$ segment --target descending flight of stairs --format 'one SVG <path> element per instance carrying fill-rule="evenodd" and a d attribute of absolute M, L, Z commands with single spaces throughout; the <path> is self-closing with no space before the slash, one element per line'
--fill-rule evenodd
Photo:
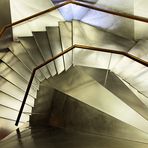
<path fill-rule="evenodd" d="M 148 90 L 147 92 L 148 83 L 144 83 L 147 77 L 148 71 L 146 67 L 123 56 L 107 53 L 86 50 L 78 48 L 69 52 L 37 70 L 20 120 L 20 128 L 13 132 L 0 143 L 0 147 L 40 147 L 41 144 L 44 147 L 48 146 L 55 147 L 110 147 L 119 147 L 140 148 L 146 148 L 148 145 Z M 15 41 L 11 42 L 9 46 L 5 51 L 0 53 L 0 121 L 1 127 L 9 132 L 15 129 L 14 125 L 32 72 L 34 68 L 68 48 L 75 44 L 96 47 L 105 48 L 127 52 L 147 61 L 147 53 L 148 41 L 144 40 L 134 41 L 110 32 L 98 27 L 95 27 L 77 20 L 70 21 L 58 21 L 58 25 L 52 25 L 46 26 L 46 30 L 42 31 L 32 31 L 32 36 L 28 35 L 15 37 Z M 20 33 L 14 27 L 14 34 Z"/>

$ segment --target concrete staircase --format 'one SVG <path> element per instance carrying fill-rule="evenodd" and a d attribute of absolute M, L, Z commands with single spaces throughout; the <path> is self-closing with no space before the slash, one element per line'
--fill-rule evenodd
<path fill-rule="evenodd" d="M 39 69 L 36 73 L 29 93 L 25 107 L 22 114 L 19 126 L 29 123 L 25 127 L 19 128 L 3 140 L 0 144 L 1 147 L 21 147 L 21 143 L 25 147 L 38 147 L 43 143 L 43 147 L 55 144 L 60 145 L 59 138 L 65 136 L 63 140 L 62 147 L 67 147 L 72 144 L 72 147 L 104 147 L 114 147 L 118 146 L 125 147 L 143 148 L 147 147 L 148 135 L 148 103 L 147 99 L 148 93 L 147 89 L 148 85 L 147 80 L 148 68 L 124 56 L 75 48 L 71 51 L 53 61 Z M 108 30 L 104 30 L 101 26 L 97 27 L 90 25 L 78 20 L 65 21 L 60 13 L 56 10 L 55 12 L 47 16 L 41 21 L 42 25 L 38 25 L 39 21 L 35 20 L 23 25 L 19 25 L 13 29 L 14 41 L 10 43 L 7 49 L 0 53 L 1 60 L 0 61 L 0 128 L 5 130 L 0 133 L 8 133 L 16 129 L 14 124 L 32 72 L 34 68 L 60 53 L 75 44 L 104 48 L 127 52 L 147 61 L 147 51 L 148 41 L 143 39 L 136 41 L 124 35 L 114 33 Z M 17 14 L 14 9 L 16 4 L 21 5 L 23 0 L 18 3 L 11 3 L 12 13 Z M 25 14 L 20 13 L 18 18 L 13 18 L 14 22 L 20 17 L 25 17 Z M 48 16 L 53 19 L 49 25 L 47 20 Z M 49 2 L 50 7 L 53 6 L 53 2 Z M 86 141 L 81 143 L 80 139 Z M 65 142 L 71 139 L 70 143 Z M 29 143 L 24 143 L 26 139 Z M 22 33 L 22 27 L 25 27 Z M 88 13 L 84 18 L 88 17 Z M 37 25 L 33 27 L 35 22 Z M 111 142 L 104 142 L 107 140 Z M 25 8 L 30 10 L 28 7 Z"/>

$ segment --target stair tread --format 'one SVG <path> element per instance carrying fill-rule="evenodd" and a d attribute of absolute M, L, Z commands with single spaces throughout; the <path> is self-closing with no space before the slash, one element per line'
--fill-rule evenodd
<path fill-rule="evenodd" d="M 23 23 L 13 27 L 13 38 L 15 39 L 22 36 L 30 36 L 32 35 L 32 31 L 43 31 L 47 30 L 44 28 L 47 26 L 58 26 L 58 21 L 62 21 L 64 20 L 62 16 L 57 9 L 53 11 L 45 14 L 39 17 L 34 18 L 36 19 L 31 19 L 27 22 Z M 54 6 L 52 2 L 53 1 L 46 0 L 38 1 L 40 0 L 36 1 L 32 0 L 34 1 L 29 1 L 29 7 L 27 1 L 17 1 L 19 2 L 14 1 L 10 3 L 11 5 L 11 18 L 13 24 L 14 22 L 27 17 L 33 15 L 42 11 L 50 8 Z"/>
<path fill-rule="evenodd" d="M 34 107 L 32 111 L 32 113 L 36 112 L 36 110 L 38 110 L 37 113 L 40 109 L 40 112 L 45 112 L 45 110 L 50 110 L 50 108 L 52 101 L 54 93 L 55 90 L 52 88 L 48 88 L 48 89 L 43 86 L 40 86 L 40 91 L 38 91 L 37 100 L 35 102 Z"/>
<path fill-rule="evenodd" d="M 62 49 L 63 51 L 72 46 L 73 42 L 72 44 L 72 23 L 70 22 L 59 22 L 59 26 L 60 32 L 61 41 Z M 72 66 L 73 62 L 72 51 L 69 51 L 69 52 L 63 55 L 65 64 L 65 70 L 67 70 Z"/>
<path fill-rule="evenodd" d="M 35 41 L 33 37 L 32 36 L 28 37 L 30 36 L 26 37 L 19 37 L 20 42 L 22 43 L 25 48 L 32 59 L 36 65 L 37 66 L 38 66 L 43 63 L 45 62 L 39 50 Z M 39 69 L 42 71 L 43 75 L 43 76 L 39 79 L 44 80 L 44 77 L 49 78 L 50 76 L 49 72 L 46 66 L 43 67 Z"/>
<path fill-rule="evenodd" d="M 5 118 L 13 120 L 16 120 L 17 114 L 18 116 L 18 111 L 8 107 L 6 107 L 2 105 L 0 105 L 0 118 Z M 29 116 L 23 113 L 22 114 L 20 121 L 23 122 L 25 122 L 29 120 Z"/>
<path fill-rule="evenodd" d="M 79 69 L 73 67 L 66 72 L 63 73 L 51 79 L 50 78 L 48 82 L 50 86 L 55 88 L 83 102 L 112 116 L 135 127 L 145 131 L 147 130 L 147 120 L 146 120 L 140 115 L 135 111 L 127 105 L 120 99 L 108 90 L 106 89 L 92 78 L 84 72 L 79 70 Z M 131 116 L 134 118 L 130 119 L 127 117 Z M 112 105 L 108 106 L 110 103 L 110 101 Z M 138 121 L 141 124 L 137 124 Z M 86 93 L 82 93 L 82 90 L 84 92 Z"/>
<path fill-rule="evenodd" d="M 67 129 L 58 128 L 46 127 L 41 127 L 43 128 L 37 127 L 39 128 L 35 127 L 37 128 L 31 129 L 30 133 L 33 133 L 27 137 L 25 136 L 24 135 L 21 139 L 21 144 L 16 141 L 18 140 L 10 141 L 9 143 L 9 139 L 4 141 L 0 144 L 3 148 L 7 147 L 10 148 L 18 148 L 22 143 L 24 146 L 25 147 L 29 147 L 30 145 L 33 147 L 39 148 L 42 145 L 43 148 L 48 147 L 50 147 L 54 145 L 56 147 L 73 147 L 71 148 L 77 147 L 82 148 L 99 147 L 103 147 L 118 148 L 120 145 L 120 147 L 133 148 L 137 148 L 141 147 L 146 148 L 147 146 L 147 144 L 145 143 L 141 143 L 134 141 L 123 140 L 123 139 L 106 136 L 102 135 L 98 135 L 86 133 L 79 131 Z M 9 146 L 7 143 L 8 140 Z M 21 137 L 21 132 L 20 135 Z M 27 139 L 27 144 L 26 142 Z"/>
<path fill-rule="evenodd" d="M 48 39 L 47 33 L 45 32 L 33 32 L 33 35 L 35 39 L 41 53 L 44 58 L 45 61 L 50 60 L 48 59 L 52 58 L 52 55 Z M 47 64 L 47 66 L 52 76 L 54 76 L 56 74 L 55 63 L 53 62 L 49 62 L 51 63 Z"/>
<path fill-rule="evenodd" d="M 31 71 L 20 61 L 19 60 L 16 56 L 14 56 L 9 50 L 9 53 L 8 51 L 6 55 L 5 53 L 5 56 L 0 60 L 2 61 L 10 67 L 17 73 L 26 80 L 29 81 L 31 75 Z M 33 84 L 34 86 L 38 85 L 35 79 L 33 80 Z"/>
<path fill-rule="evenodd" d="M 19 111 L 22 101 L 15 98 L 1 91 L 0 92 L 1 100 L 0 104 L 6 106 L 7 106 L 11 108 L 13 108 L 17 110 L 18 109 Z M 26 104 L 24 108 L 24 112 L 30 112 L 32 110 L 32 106 L 27 103 Z M 12 105 L 13 102 L 13 107 Z"/>
<path fill-rule="evenodd" d="M 115 73 L 119 75 L 125 80 L 128 82 L 135 88 L 141 92 L 146 96 L 148 96 L 147 90 L 146 88 L 148 87 L 148 83 L 144 83 L 143 79 L 145 81 L 148 76 L 148 68 L 145 66 L 130 59 L 126 57 L 123 57 L 116 66 L 112 69 Z M 148 60 L 148 54 L 147 50 L 148 44 L 148 40 L 141 40 L 137 42 L 137 43 L 134 47 L 130 49 L 128 53 L 146 61 Z M 124 68 L 124 72 L 123 70 Z"/>
<path fill-rule="evenodd" d="M 46 27 L 48 38 L 49 42 L 53 57 L 62 52 L 62 48 L 61 43 L 60 34 L 59 27 Z M 64 71 L 65 68 L 64 65 L 65 67 L 64 63 L 65 65 L 64 61 L 63 56 L 60 57 L 55 60 L 56 69 L 58 74 L 59 74 L 63 71 Z"/>
<path fill-rule="evenodd" d="M 54 89 L 53 88 L 54 92 L 52 99 L 52 104 L 46 108 L 52 107 L 51 108 L 48 112 L 46 112 L 48 114 L 49 112 L 50 116 L 45 114 L 44 115 L 45 112 L 41 112 L 36 110 L 36 113 L 42 113 L 40 114 L 34 114 L 31 116 L 35 118 L 30 121 L 35 123 L 32 125 L 37 125 L 39 120 L 40 124 L 45 124 L 40 117 L 43 115 L 43 120 L 47 120 L 46 121 L 48 125 L 60 127 L 65 128 L 73 129 L 93 134 L 101 134 L 103 135 L 116 137 L 130 140 L 143 141 L 145 136 L 147 137 L 147 134 L 130 125 L 115 118 L 93 107 L 86 104 L 82 101 L 82 102 L 70 96 L 63 92 L 56 90 L 58 89 Z M 48 85 L 48 87 L 46 87 L 46 90 L 50 91 L 52 87 L 47 82 L 47 80 L 46 80 L 42 82 L 42 85 Z M 45 90 L 45 87 L 42 87 L 39 92 Z M 37 110 L 38 109 L 38 107 L 45 109 L 44 108 L 43 106 L 37 106 Z M 46 100 L 43 94 L 43 100 Z"/>
<path fill-rule="evenodd" d="M 105 86 L 104 85 L 105 78 L 106 74 L 107 71 L 103 69 L 100 69 L 88 67 L 78 67 L 92 77 L 95 80 L 101 84 L 106 88 L 116 95 L 117 96 L 124 102 L 129 106 L 139 113 L 141 115 L 146 119 L 148 120 L 148 115 L 147 117 L 148 109 L 132 91 L 112 72 L 109 72 L 108 75 L 107 80 Z"/>
<path fill-rule="evenodd" d="M 5 93 L 17 99 L 22 101 L 25 93 L 26 92 L 22 90 L 11 83 L 2 77 L 0 75 L 0 90 Z M 32 96 L 28 95 L 27 103 L 32 106 L 34 105 L 34 98 Z"/>
<path fill-rule="evenodd" d="M 130 49 L 135 45 L 135 42 L 131 40 L 125 39 L 116 35 L 114 35 L 110 33 L 90 25 L 77 21 L 73 21 L 73 44 L 78 44 L 96 47 L 100 48 L 117 50 L 126 52 Z M 93 67 L 102 68 L 107 68 L 109 63 L 110 55 L 112 54 L 108 53 L 100 52 L 87 50 L 83 49 L 75 49 L 74 52 L 74 64 L 76 65 L 89 66 L 89 67 L 93 65 Z M 114 67 L 120 60 L 123 56 L 113 54 L 113 58 L 111 59 L 110 68 Z"/>
<path fill-rule="evenodd" d="M 26 91 L 26 88 L 28 84 L 28 82 L 18 74 L 5 64 L 6 63 L 1 62 L 0 65 L 1 69 L 0 71 L 0 75 L 16 86 L 24 91 Z M 32 97 L 36 98 L 37 93 L 37 89 L 32 86 L 29 93 Z"/>
<path fill-rule="evenodd" d="M 31 70 L 29 71 L 34 71 L 32 70 L 36 67 L 34 63 L 29 55 L 26 51 L 22 44 L 19 42 L 12 42 L 9 47 L 9 48 L 13 53 L 16 57 L 17 55 L 17 58 L 19 58 L 21 62 L 25 65 L 26 65 L 27 68 Z M 35 78 L 36 85 L 39 89 L 39 80 L 36 79 L 39 77 Z"/>

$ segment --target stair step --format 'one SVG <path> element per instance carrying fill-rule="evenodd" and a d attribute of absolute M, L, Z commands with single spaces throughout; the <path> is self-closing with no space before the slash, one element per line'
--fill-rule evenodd
<path fill-rule="evenodd" d="M 40 88 L 40 90 L 37 95 L 37 100 L 35 102 L 34 107 L 32 111 L 33 113 L 36 112 L 41 112 L 39 113 L 45 112 L 45 110 L 51 111 L 50 110 L 50 108 L 52 101 L 55 90 L 54 89 L 50 87 L 50 89 L 48 86 L 48 88 L 44 86 L 41 85 Z"/>
<path fill-rule="evenodd" d="M 33 127 L 28 127 L 24 129 L 19 128 L 15 131 L 14 131 L 12 136 L 11 137 L 7 136 L 3 141 L 2 139 L 3 145 L 6 144 L 10 143 L 9 144 L 13 143 L 13 142 L 18 140 L 19 137 L 20 139 L 19 135 L 20 137 L 21 135 L 21 139 L 26 139 L 28 137 L 33 136 L 39 133 L 41 133 L 41 134 L 46 131 L 47 131 L 48 128 L 48 130 L 52 127 L 47 127 L 43 126 L 45 127 L 37 127 L 39 128 Z"/>
<path fill-rule="evenodd" d="M 79 131 L 67 129 L 58 128 L 54 128 L 42 126 L 42 128 L 40 127 L 35 127 L 30 130 L 31 135 L 26 136 L 28 135 L 26 134 L 19 138 L 21 141 L 21 143 L 18 142 L 17 138 L 12 141 L 12 139 L 9 143 L 9 139 L 2 142 L 1 142 L 0 146 L 4 148 L 14 148 L 19 147 L 22 145 L 26 148 L 30 146 L 34 148 L 34 147 L 39 148 L 42 144 L 42 148 L 50 147 L 54 146 L 55 147 L 69 147 L 73 148 L 77 147 L 82 148 L 99 147 L 106 148 L 110 147 L 111 148 L 117 148 L 121 147 L 132 148 L 146 148 L 148 144 L 146 143 L 141 143 L 139 142 L 126 140 L 118 138 L 100 135 L 90 134 Z M 20 137 L 22 133 L 20 131 Z M 8 140 L 8 144 L 7 142 Z"/>
<path fill-rule="evenodd" d="M 22 102 L 22 101 L 15 98 L 1 91 L 0 92 L 1 99 L 0 103 L 1 105 L 6 106 L 13 109 L 18 110 L 20 109 Z M 31 112 L 32 110 L 32 106 L 31 106 L 26 103 L 24 107 L 23 113 L 24 112 Z"/>
<path fill-rule="evenodd" d="M 72 44 L 72 23 L 70 22 L 59 22 L 60 35 L 61 39 L 62 49 L 63 51 L 72 46 L 73 42 Z M 65 64 L 65 70 L 67 70 L 72 66 L 73 62 L 73 60 L 72 62 L 73 58 L 72 51 L 69 51 L 69 52 L 63 55 Z"/>
<path fill-rule="evenodd" d="M 148 125 L 146 120 L 134 110 L 123 102 L 123 101 L 113 94 L 108 90 L 101 85 L 88 75 L 85 72 L 81 71 L 76 67 L 74 68 L 70 68 L 67 72 L 63 72 L 63 73 L 59 75 L 49 79 L 49 87 L 53 87 L 66 94 L 78 99 L 79 100 L 103 112 L 112 116 L 141 130 L 146 131 L 148 130 Z M 132 116 L 132 119 L 128 118 Z M 108 105 L 111 104 L 113 105 Z"/>
<path fill-rule="evenodd" d="M 17 37 L 26 36 L 30 36 L 32 35 L 32 31 L 43 31 L 47 30 L 44 28 L 47 26 L 58 26 L 58 21 L 64 21 L 63 17 L 62 16 L 57 9 L 53 11 L 40 16 L 33 19 L 31 19 L 27 22 L 17 25 L 13 27 L 13 38 L 16 39 Z M 35 1 L 33 0 L 29 1 L 29 7 L 28 5 L 28 1 L 20 0 L 22 1 L 16 2 L 17 1 L 12 1 L 10 2 L 11 14 L 11 21 L 12 23 L 20 20 L 21 19 L 25 18 L 40 12 L 44 10 L 48 9 L 54 6 L 52 2 L 53 1 L 45 0 L 39 1 L 41 0 Z"/>
<path fill-rule="evenodd" d="M 148 97 L 147 97 L 142 94 L 140 94 L 142 93 L 138 91 L 134 88 L 132 87 L 134 86 L 132 86 L 126 82 L 122 79 L 120 78 L 121 81 L 134 93 L 141 101 L 142 102 L 147 106 L 148 109 Z"/>
<path fill-rule="evenodd" d="M 53 57 L 62 52 L 61 40 L 60 35 L 59 27 L 48 27 L 46 28 L 49 42 Z M 60 74 L 63 70 L 64 72 L 65 66 L 64 68 L 65 64 L 64 61 L 63 56 L 60 57 L 55 60 L 56 69 L 58 74 Z"/>
<path fill-rule="evenodd" d="M 17 57 L 30 71 L 34 71 L 32 70 L 36 67 L 34 63 L 29 55 L 26 51 L 22 44 L 19 42 L 12 42 L 9 47 L 9 48 L 14 55 L 17 56 Z M 39 83 L 40 83 L 38 79 L 38 76 L 39 78 L 41 74 L 39 73 L 42 73 L 38 71 L 37 75 L 36 73 L 37 76 L 34 81 L 37 83 L 36 86 L 38 89 L 39 87 Z"/>
<path fill-rule="evenodd" d="M 28 53 L 36 65 L 37 66 L 45 62 L 39 50 L 35 41 L 33 37 L 32 36 L 28 37 L 30 36 L 26 37 L 20 37 L 19 39 L 21 43 L 22 43 Z M 43 76 L 39 79 L 44 80 L 44 78 L 49 78 L 50 76 L 50 74 L 46 66 L 45 66 L 41 68 L 40 69 L 44 76 Z"/>
<path fill-rule="evenodd" d="M 1 134 L 2 138 L 1 136 L 1 142 L 0 142 L 1 144 L 3 140 L 7 137 L 9 137 L 9 136 L 16 128 L 15 124 L 15 120 L 8 119 L 4 118 L 0 118 L 1 127 L 3 127 L 3 130 L 1 131 L 4 131 L 4 135 Z M 20 126 L 23 126 L 21 125 L 25 122 L 20 122 Z M 5 142 L 6 143 L 9 141 Z M 0 146 L 1 147 L 2 147 L 4 146 Z M 2 139 L 3 137 L 4 139 Z"/>
<path fill-rule="evenodd" d="M 113 34 L 101 29 L 87 24 L 79 21 L 74 21 L 76 20 L 72 21 L 73 29 L 73 44 L 81 44 L 96 47 L 102 48 L 106 48 L 116 50 L 124 51 L 128 51 L 134 46 L 136 42 L 132 40 L 126 39 L 120 36 Z"/>
<path fill-rule="evenodd" d="M 54 97 L 51 106 L 50 115 L 51 113 L 50 120 L 50 125 L 53 126 L 60 127 L 73 130 L 81 131 L 85 133 L 108 136 L 113 137 L 136 141 L 144 141 L 148 138 L 148 134 L 145 133 L 138 129 L 123 122 L 96 109 L 74 98 L 59 91 L 56 91 L 56 93 L 54 93 Z"/>
<path fill-rule="evenodd" d="M 105 86 L 104 86 L 105 76 L 106 78 L 106 73 L 107 71 L 103 69 L 100 69 L 88 67 L 78 67 L 79 69 L 83 71 L 89 75 L 95 80 L 101 84 L 106 88 L 114 94 L 129 106 L 132 108 L 146 119 L 148 120 L 148 109 L 132 91 L 112 72 L 110 71 L 109 70 L 107 80 Z M 103 78 L 103 82 L 102 80 Z"/>
<path fill-rule="evenodd" d="M 19 135 L 20 137 L 19 133 L 20 135 L 21 133 L 21 138 L 26 138 L 24 137 L 32 135 L 31 134 L 31 129 L 29 127 L 24 129 L 21 129 L 21 127 L 17 129 L 15 129 L 17 130 L 12 132 L 12 133 L 2 140 L 3 144 L 9 143 L 10 144 L 12 142 L 17 141 L 18 137 L 20 138 Z"/>
<path fill-rule="evenodd" d="M 77 21 L 73 21 L 73 44 L 77 44 L 91 46 L 100 48 L 104 48 L 116 50 L 121 51 L 126 51 L 126 52 L 130 49 L 135 45 L 135 42 L 131 40 L 129 40 L 105 31 L 87 24 Z M 109 53 L 105 53 L 101 52 L 93 51 L 82 49 L 75 49 L 73 55 L 74 53 L 74 63 L 75 65 L 79 65 L 91 67 L 93 64 L 93 67 L 100 68 L 104 68 L 106 69 L 108 67 L 109 61 L 111 54 Z M 113 54 L 110 65 L 110 68 L 114 67 L 120 60 L 123 56 Z"/>
<path fill-rule="evenodd" d="M 21 101 L 22 101 L 24 97 L 25 92 L 8 81 L 2 77 L 0 75 L 0 91 L 1 91 Z M 34 106 L 34 98 L 29 95 L 28 96 L 27 103 L 32 106 Z"/>
<path fill-rule="evenodd" d="M 33 32 L 33 35 L 38 46 L 41 53 L 44 58 L 45 61 L 50 60 L 48 59 L 52 58 L 52 55 L 48 39 L 47 32 Z M 55 62 L 53 62 L 55 61 L 51 62 L 48 64 L 47 65 L 47 66 L 49 70 L 51 75 L 54 76 L 56 73 Z"/>
<path fill-rule="evenodd" d="M 5 53 L 5 55 L 1 60 L 10 67 L 17 73 L 27 81 L 29 81 L 31 75 L 31 71 L 20 61 L 19 60 L 16 56 L 14 56 L 9 50 L 9 53 L 8 51 L 6 55 Z M 37 85 L 35 78 L 33 81 L 33 85 L 37 87 L 38 87 L 38 83 Z"/>
<path fill-rule="evenodd" d="M 10 138 L 12 136 L 14 136 L 13 134 L 14 132 L 17 128 L 15 125 L 16 118 L 15 120 L 11 119 L 7 119 L 7 118 L 0 117 L 1 128 L 2 127 L 3 128 L 1 136 L 3 136 L 1 138 L 1 142 L 0 143 L 1 143 L 6 140 Z M 26 121 L 20 121 L 19 126 L 20 127 L 24 125 L 25 123 L 26 125 Z M 8 144 L 9 142 L 10 141 L 5 142 Z M 16 137 L 17 137 L 16 134 L 15 132 L 15 136 Z"/>
<path fill-rule="evenodd" d="M 8 107 L 1 105 L 0 106 L 0 118 L 8 119 L 13 120 L 15 121 L 18 114 L 18 111 Z M 30 121 L 29 120 L 29 116 L 24 114 L 23 112 L 20 120 L 22 122 Z"/>
<path fill-rule="evenodd" d="M 147 83 L 143 81 L 146 80 L 148 76 L 148 68 L 145 66 L 130 59 L 126 57 L 123 57 L 120 61 L 112 70 L 114 72 L 129 83 L 135 88 L 141 92 L 146 96 L 148 96 L 147 87 L 148 87 L 148 83 Z M 148 45 L 148 40 L 141 40 L 137 42 L 137 43 L 134 47 L 130 49 L 128 53 L 133 55 L 137 57 L 146 61 L 148 60 L 148 53 L 147 49 Z M 124 72 L 123 70 L 124 68 Z"/>
<path fill-rule="evenodd" d="M 0 66 L 1 68 L 0 72 L 0 76 L 4 77 L 5 79 L 13 84 L 24 91 L 26 91 L 26 90 L 28 83 L 27 81 L 14 71 L 9 66 L 2 62 L 0 62 Z M 37 89 L 32 86 L 29 93 L 32 97 L 36 98 L 37 94 Z"/>

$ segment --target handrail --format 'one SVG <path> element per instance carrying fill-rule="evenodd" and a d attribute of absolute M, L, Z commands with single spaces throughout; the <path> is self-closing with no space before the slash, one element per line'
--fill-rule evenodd
<path fill-rule="evenodd" d="M 103 12 L 118 16 L 131 19 L 134 20 L 140 21 L 143 22 L 148 23 L 148 18 L 138 16 L 125 13 L 118 12 L 110 10 L 105 10 L 107 9 L 100 8 L 96 6 L 88 4 L 89 3 L 84 3 L 72 0 L 68 0 L 70 1 L 66 1 L 62 3 L 60 3 L 50 8 L 35 14 L 20 20 L 10 24 L 5 25 L 0 31 L 0 38 L 1 38 L 3 34 L 4 34 L 7 29 L 21 23 L 29 20 L 39 16 L 47 13 L 62 7 L 69 4 L 73 4 L 84 7 L 89 8 L 94 10 Z"/>
<path fill-rule="evenodd" d="M 8 24 L 3 27 L 2 28 L 0 31 L 0 38 L 1 38 L 5 31 L 9 28 L 21 23 L 29 20 L 42 15 L 57 9 L 61 7 L 70 3 L 71 3 L 71 1 L 67 1 L 63 3 L 61 3 L 50 8 L 35 14 L 20 20 L 10 24 Z"/>
<path fill-rule="evenodd" d="M 111 50 L 112 49 L 99 48 L 90 46 L 82 45 L 80 45 L 76 44 L 68 48 L 67 49 L 60 53 L 56 56 L 46 61 L 33 69 L 28 85 L 23 99 L 22 104 L 20 108 L 20 110 L 17 118 L 16 121 L 15 125 L 17 126 L 20 120 L 21 116 L 22 113 L 27 99 L 27 97 L 29 93 L 33 80 L 33 79 L 35 75 L 36 70 L 37 70 L 42 67 L 58 58 L 59 57 L 74 49 L 75 48 L 79 48 L 88 50 L 97 51 L 110 53 L 119 54 L 127 57 L 141 64 L 143 64 L 143 65 L 148 67 L 148 62 L 138 58 L 138 57 L 132 55 L 128 53 L 123 51 Z"/>

